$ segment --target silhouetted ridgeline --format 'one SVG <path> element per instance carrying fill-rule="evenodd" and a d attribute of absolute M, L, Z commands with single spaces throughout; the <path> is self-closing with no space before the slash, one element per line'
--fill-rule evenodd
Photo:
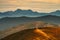
<path fill-rule="evenodd" d="M 9 17 L 19 17 L 23 16 L 32 17 L 36 17 L 48 15 L 53 15 L 60 16 L 60 10 L 57 10 L 53 12 L 49 13 L 36 12 L 34 12 L 31 10 L 24 10 L 18 9 L 14 11 L 1 12 L 0 13 L 0 18 Z"/>

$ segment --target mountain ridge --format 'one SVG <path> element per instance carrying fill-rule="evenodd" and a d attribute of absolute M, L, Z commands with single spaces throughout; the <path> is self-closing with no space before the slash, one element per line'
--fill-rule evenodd
<path fill-rule="evenodd" d="M 7 17 L 0 19 L 0 24 L 1 28 L 0 29 L 3 29 L 13 27 L 17 25 L 22 24 L 28 22 L 39 21 L 43 21 L 49 23 L 57 24 L 60 25 L 60 16 L 57 16 L 53 15 L 55 16 L 51 15 L 45 15 L 47 16 L 37 17 L 24 17 L 26 16 L 20 17 Z"/>
<path fill-rule="evenodd" d="M 0 18 L 9 17 L 21 17 L 21 16 L 34 17 L 42 16 L 49 15 L 53 15 L 60 16 L 60 10 L 57 10 L 53 12 L 48 13 L 36 12 L 35 10 L 35 12 L 31 10 L 26 10 L 18 9 L 14 11 L 12 11 L 0 12 Z"/>

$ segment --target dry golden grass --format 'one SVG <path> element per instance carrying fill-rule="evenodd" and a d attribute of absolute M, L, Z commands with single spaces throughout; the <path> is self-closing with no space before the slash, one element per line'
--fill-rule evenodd
<path fill-rule="evenodd" d="M 44 27 L 42 28 L 40 28 L 36 30 L 37 29 L 29 29 L 18 32 L 14 34 L 8 36 L 0 40 L 60 40 L 60 27 L 55 28 L 51 27 L 45 27 L 47 28 Z M 44 36 L 44 34 L 45 34 L 45 35 Z"/>

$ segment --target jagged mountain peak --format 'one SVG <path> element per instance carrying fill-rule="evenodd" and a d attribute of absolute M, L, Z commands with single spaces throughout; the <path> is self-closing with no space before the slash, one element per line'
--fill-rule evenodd
<path fill-rule="evenodd" d="M 56 13 L 60 12 L 60 10 L 57 10 L 52 12 L 50 13 Z"/>
<path fill-rule="evenodd" d="M 56 10 L 56 12 L 60 12 L 60 10 Z"/>
<path fill-rule="evenodd" d="M 17 9 L 14 11 L 23 11 L 21 9 Z"/>

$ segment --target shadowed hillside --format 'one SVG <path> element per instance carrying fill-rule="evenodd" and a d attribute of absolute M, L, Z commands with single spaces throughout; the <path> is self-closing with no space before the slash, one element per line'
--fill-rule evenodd
<path fill-rule="evenodd" d="M 59 24 L 60 24 L 60 17 L 59 16 L 47 15 L 48 16 L 36 17 L 24 17 L 26 16 L 18 17 L 8 17 L 0 19 L 0 27 L 1 25 L 0 30 L 2 30 L 7 29 L 17 25 L 29 22 L 38 21 L 43 21 L 48 23 Z"/>

